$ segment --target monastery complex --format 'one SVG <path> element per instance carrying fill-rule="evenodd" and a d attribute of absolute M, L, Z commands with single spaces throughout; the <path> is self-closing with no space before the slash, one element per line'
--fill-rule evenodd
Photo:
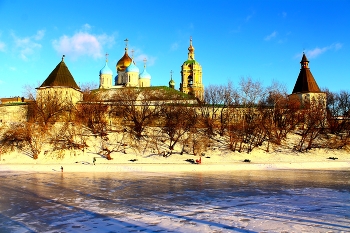
<path fill-rule="evenodd" d="M 105 91 L 112 93 L 123 88 L 148 88 L 152 87 L 151 82 L 152 78 L 151 74 L 147 72 L 147 62 L 144 58 L 142 72 L 136 65 L 132 54 L 131 58 L 128 49 L 128 40 L 126 39 L 126 44 L 124 54 L 116 64 L 116 76 L 113 75 L 113 71 L 108 64 L 108 54 L 106 54 L 106 59 L 105 64 L 99 73 L 99 87 L 96 91 Z M 69 70 L 64 60 L 64 54 L 62 59 L 43 82 L 37 89 L 36 101 L 42 101 L 49 100 L 50 96 L 58 96 L 74 104 L 79 104 L 83 99 L 83 94 Z M 187 60 L 185 60 L 181 66 L 181 80 L 179 90 L 175 90 L 175 81 L 171 78 L 167 87 L 163 85 L 163 88 L 170 88 L 177 92 L 187 95 L 194 100 L 200 102 L 204 102 L 204 87 L 202 78 L 202 67 L 195 58 L 195 50 L 191 38 L 189 43 Z M 309 101 L 319 95 L 324 96 L 316 82 L 309 68 L 309 61 L 304 53 L 300 62 L 301 68 L 298 76 L 291 96 L 298 99 L 302 102 Z M 10 122 L 27 121 L 27 108 L 26 99 L 17 97 L 19 98 L 4 98 L 0 99 L 0 122 Z"/>

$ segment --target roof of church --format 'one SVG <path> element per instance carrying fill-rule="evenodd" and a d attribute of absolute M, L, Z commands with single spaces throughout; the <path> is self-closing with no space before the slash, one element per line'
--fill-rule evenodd
<path fill-rule="evenodd" d="M 139 76 L 140 78 L 144 79 L 148 78 L 146 79 L 151 79 L 151 76 L 147 71 L 145 67 L 143 71 Z"/>
<path fill-rule="evenodd" d="M 55 86 L 68 87 L 74 88 L 80 90 L 79 86 L 76 83 L 73 77 L 65 63 L 62 57 L 62 60 L 50 74 L 40 87 L 51 87 Z"/>
<path fill-rule="evenodd" d="M 128 66 L 132 63 L 132 59 L 129 56 L 127 52 L 127 48 L 125 48 L 125 52 L 123 56 L 118 62 L 116 66 L 117 67 L 117 71 L 125 71 Z"/>
<path fill-rule="evenodd" d="M 105 64 L 105 65 L 100 71 L 100 76 L 102 74 L 106 74 L 113 75 L 113 73 L 111 69 L 109 67 L 107 63 L 107 60 Z"/>
<path fill-rule="evenodd" d="M 139 69 L 135 64 L 133 60 L 132 60 L 131 64 L 127 67 L 125 71 L 128 72 L 135 72 L 139 73 Z"/>
<path fill-rule="evenodd" d="M 303 63 L 307 63 L 309 62 L 306 57 L 304 53 L 302 59 L 300 63 L 302 64 L 299 75 L 296 82 L 292 93 L 306 93 L 310 92 L 313 93 L 317 92 L 321 92 L 321 91 L 316 82 L 309 68 L 308 69 L 308 65 L 303 65 Z"/>

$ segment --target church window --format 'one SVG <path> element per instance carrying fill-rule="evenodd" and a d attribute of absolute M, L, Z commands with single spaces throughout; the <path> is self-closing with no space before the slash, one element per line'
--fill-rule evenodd
<path fill-rule="evenodd" d="M 191 75 L 189 76 L 188 77 L 188 85 L 191 86 L 193 85 L 193 76 Z"/>

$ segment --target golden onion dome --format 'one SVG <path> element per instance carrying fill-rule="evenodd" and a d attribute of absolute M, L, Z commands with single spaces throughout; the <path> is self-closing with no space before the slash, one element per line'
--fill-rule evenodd
<path fill-rule="evenodd" d="M 127 67 L 131 64 L 132 60 L 129 56 L 127 52 L 127 49 L 125 49 L 125 53 L 123 57 L 118 61 L 117 66 L 116 64 L 117 71 L 125 71 Z"/>

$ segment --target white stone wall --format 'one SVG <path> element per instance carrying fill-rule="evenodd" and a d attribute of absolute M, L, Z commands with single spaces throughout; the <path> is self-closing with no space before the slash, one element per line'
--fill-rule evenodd
<path fill-rule="evenodd" d="M 100 88 L 105 89 L 109 89 L 112 85 L 112 75 L 108 74 L 101 74 L 100 77 Z"/>
<path fill-rule="evenodd" d="M 0 105 L 0 124 L 3 123 L 22 122 L 26 122 L 28 119 L 28 105 L 16 105 L 12 106 Z"/>
<path fill-rule="evenodd" d="M 37 96 L 36 98 L 37 100 L 41 98 L 51 98 L 60 97 L 61 99 L 62 100 L 67 102 L 68 103 L 76 104 L 78 102 L 83 100 L 83 96 L 82 92 L 74 89 L 75 88 L 63 87 L 50 87 L 48 88 L 38 88 L 37 91 Z"/>
<path fill-rule="evenodd" d="M 150 87 L 151 86 L 150 82 L 151 80 L 147 78 L 140 78 L 139 81 L 139 87 Z"/>

